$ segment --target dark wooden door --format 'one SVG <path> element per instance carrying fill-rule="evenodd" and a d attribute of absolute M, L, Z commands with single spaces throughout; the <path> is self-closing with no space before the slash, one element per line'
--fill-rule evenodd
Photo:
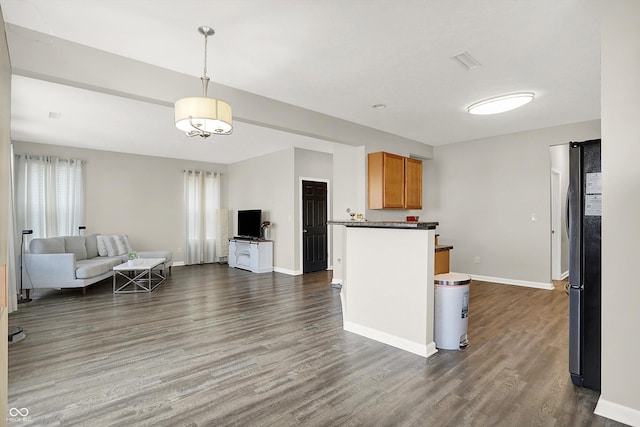
<path fill-rule="evenodd" d="M 302 196 L 303 206 L 303 222 L 302 226 L 303 238 L 303 273 L 318 271 L 327 269 L 327 227 L 326 223 L 327 205 L 327 184 L 323 182 L 303 181 L 303 192 Z"/>

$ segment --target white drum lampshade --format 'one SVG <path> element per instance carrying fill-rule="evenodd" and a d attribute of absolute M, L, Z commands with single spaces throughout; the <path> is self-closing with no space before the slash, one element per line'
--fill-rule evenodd
<path fill-rule="evenodd" d="M 175 102 L 175 126 L 188 134 L 197 130 L 207 134 L 219 134 L 223 135 L 230 134 L 233 128 L 232 121 L 232 109 L 230 105 L 224 101 L 213 98 L 203 97 L 190 97 L 180 99 Z"/>

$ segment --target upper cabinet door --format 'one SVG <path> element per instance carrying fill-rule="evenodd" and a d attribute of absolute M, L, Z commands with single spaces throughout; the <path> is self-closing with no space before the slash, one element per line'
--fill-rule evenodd
<path fill-rule="evenodd" d="M 422 201 L 422 165 L 421 161 L 385 152 L 378 152 L 368 154 L 368 209 L 421 209 Z"/>
<path fill-rule="evenodd" d="M 405 181 L 405 166 L 404 157 L 388 153 L 383 153 L 384 181 L 383 204 L 383 208 L 396 209 L 401 209 L 405 207 L 405 193 L 404 189 Z"/>
<path fill-rule="evenodd" d="M 406 178 L 405 183 L 405 193 L 406 209 L 422 209 L 422 161 L 420 160 L 409 158 L 405 158 L 405 174 Z"/>

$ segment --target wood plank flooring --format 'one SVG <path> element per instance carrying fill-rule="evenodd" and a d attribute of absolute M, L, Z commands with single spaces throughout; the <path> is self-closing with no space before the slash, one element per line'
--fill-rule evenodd
<path fill-rule="evenodd" d="M 313 273 L 294 277 L 276 273 L 259 275 L 216 264 L 175 268 L 164 284 L 151 294 L 112 295 L 110 279 L 90 287 L 85 297 L 79 290 L 38 291 L 33 301 L 9 316 L 9 324 L 24 327 L 27 338 L 9 347 L 9 408 L 29 408 L 28 417 L 8 417 L 8 425 L 79 426 L 510 426 L 533 425 L 556 426 L 615 426 L 620 424 L 592 415 L 599 393 L 572 386 L 567 369 L 567 298 L 562 290 L 548 291 L 477 282 L 471 284 L 469 331 L 470 346 L 462 351 L 441 351 L 428 359 L 343 331 L 339 291 L 330 287 L 331 272 Z"/>

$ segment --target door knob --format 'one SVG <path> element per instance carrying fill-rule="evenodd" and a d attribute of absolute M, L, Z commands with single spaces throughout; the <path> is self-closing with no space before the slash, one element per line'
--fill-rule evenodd
<path fill-rule="evenodd" d="M 303 232 L 306 233 L 309 231 L 307 229 L 303 229 Z"/>

